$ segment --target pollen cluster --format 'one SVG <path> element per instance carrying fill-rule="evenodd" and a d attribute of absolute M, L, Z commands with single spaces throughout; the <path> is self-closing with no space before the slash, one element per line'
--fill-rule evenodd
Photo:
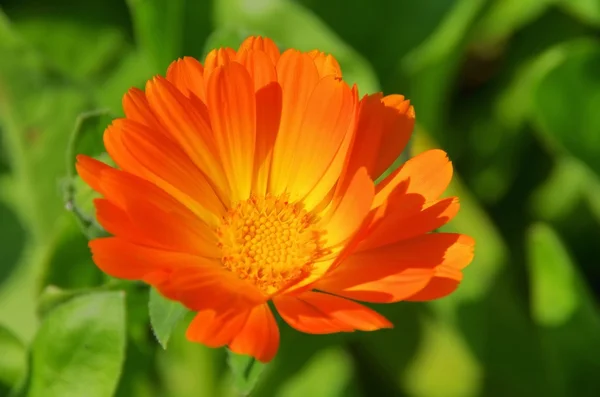
<path fill-rule="evenodd" d="M 304 210 L 302 203 L 289 203 L 285 197 L 275 197 L 267 193 L 266 197 L 252 197 L 245 201 L 237 203 L 227 212 L 218 231 L 219 245 L 222 250 L 222 265 L 242 279 L 253 283 L 266 294 L 270 295 L 289 284 L 300 280 L 310 274 L 315 261 L 324 255 L 323 242 L 324 232 L 316 227 L 317 218 Z"/>

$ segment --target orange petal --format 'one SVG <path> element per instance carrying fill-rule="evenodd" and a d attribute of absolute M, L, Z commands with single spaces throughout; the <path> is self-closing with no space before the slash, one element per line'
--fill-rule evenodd
<path fill-rule="evenodd" d="M 124 170 L 148 180 L 155 184 L 178 200 L 206 222 L 212 225 L 216 225 L 225 211 L 223 204 L 206 177 L 179 146 L 162 135 L 153 134 L 152 131 L 130 120 L 123 119 L 115 121 L 105 134 L 104 139 L 107 150 L 118 165 Z"/>
<path fill-rule="evenodd" d="M 383 98 L 384 109 L 383 112 L 383 126 L 382 137 L 373 173 L 376 178 L 386 171 L 400 155 L 411 137 L 415 122 L 415 117 L 414 108 L 410 105 L 410 101 L 404 99 L 403 95 L 390 95 Z"/>
<path fill-rule="evenodd" d="M 350 157 L 348 171 L 351 175 L 358 167 L 367 167 L 370 176 L 375 180 L 390 167 L 403 151 L 411 135 L 414 124 L 414 113 L 408 102 L 401 95 L 395 95 L 384 97 L 379 93 L 363 97 L 361 101 L 356 130 L 356 137 Z"/>
<path fill-rule="evenodd" d="M 222 267 L 220 261 L 194 263 L 190 266 L 179 266 L 171 270 L 166 281 L 155 285 L 160 292 L 170 299 L 176 300 L 182 303 L 193 311 L 214 310 L 219 313 L 242 308 L 249 308 L 265 303 L 267 299 L 253 284 L 241 279 L 235 274 Z"/>
<path fill-rule="evenodd" d="M 257 194 L 263 196 L 267 193 L 274 145 L 280 125 L 282 102 L 282 94 L 280 85 L 276 82 L 273 82 L 259 90 L 256 94 L 256 142 L 254 172 L 254 182 L 253 191 Z"/>
<path fill-rule="evenodd" d="M 374 183 L 369 177 L 365 168 L 360 168 L 356 173 L 349 185 L 347 190 L 337 199 L 338 203 L 334 197 L 334 206 L 330 209 L 331 214 L 326 215 L 323 221 L 326 232 L 327 246 L 334 247 L 344 242 L 354 234 L 360 227 L 363 223 L 367 214 L 369 213 L 374 195 Z"/>
<path fill-rule="evenodd" d="M 104 170 L 112 168 L 104 163 L 85 155 L 77 155 L 76 160 L 76 169 L 79 176 L 95 191 L 101 194 L 105 194 L 104 193 L 100 184 L 100 176 Z"/>
<path fill-rule="evenodd" d="M 188 327 L 186 334 L 189 341 L 200 343 L 213 348 L 221 347 L 229 344 L 233 339 L 241 330 L 249 314 L 247 308 L 231 308 L 230 310 L 222 312 L 209 309 L 198 312 Z"/>
<path fill-rule="evenodd" d="M 318 50 L 313 50 L 308 52 L 308 54 L 314 61 L 318 71 L 321 78 L 327 76 L 333 76 L 337 78 L 342 78 L 342 74 L 340 66 L 338 62 L 332 55 L 322 52 Z"/>
<path fill-rule="evenodd" d="M 355 302 L 342 298 L 317 292 L 308 291 L 296 296 L 285 295 L 274 297 L 274 303 L 282 318 L 291 326 L 299 331 L 314 334 L 324 334 L 340 332 L 351 332 L 355 330 L 370 331 L 386 328 L 391 328 L 393 325 L 381 315 L 366 307 Z"/>
<path fill-rule="evenodd" d="M 191 254 L 157 249 L 135 244 L 118 237 L 94 239 L 88 243 L 92 252 L 93 260 L 102 271 L 116 278 L 132 280 L 143 280 L 149 274 L 160 271 L 168 273 L 179 267 L 194 267 L 200 269 L 219 268 L 218 262 Z"/>
<path fill-rule="evenodd" d="M 207 85 L 210 80 L 210 78 L 215 69 L 220 66 L 223 66 L 234 60 L 236 56 L 236 51 L 230 48 L 220 48 L 212 50 L 208 53 L 205 59 L 204 66 L 204 80 Z"/>
<path fill-rule="evenodd" d="M 360 244 L 356 251 L 363 251 L 395 243 L 399 241 L 409 239 L 433 231 L 449 222 L 458 212 L 459 206 L 458 198 L 454 197 L 438 200 L 425 204 L 422 196 L 400 192 L 400 194 L 391 196 L 383 210 L 384 213 L 379 216 L 373 225 L 370 225 L 370 233 Z"/>
<path fill-rule="evenodd" d="M 313 285 L 314 288 L 349 298 L 372 302 L 394 302 L 406 299 L 423 289 L 435 275 L 459 280 L 463 277 L 460 270 L 469 264 L 473 257 L 473 240 L 467 235 L 438 233 L 424 235 L 395 244 L 352 255 L 330 273 Z"/>
<path fill-rule="evenodd" d="M 166 79 L 170 82 L 180 91 L 185 95 L 189 97 L 191 93 L 198 97 L 202 102 L 206 101 L 206 96 L 204 76 L 204 68 L 199 61 L 192 57 L 185 57 L 171 63 L 171 64 L 167 70 Z"/>
<path fill-rule="evenodd" d="M 452 165 L 444 151 L 436 149 L 424 152 L 410 159 L 399 168 L 377 185 L 377 190 L 373 204 L 373 208 L 381 206 L 396 189 L 401 189 L 407 194 L 415 194 L 423 197 L 424 202 L 429 202 L 437 199 L 446 189 L 451 180 L 453 171 Z"/>
<path fill-rule="evenodd" d="M 212 131 L 208 122 L 196 109 L 190 101 L 170 83 L 165 79 L 158 77 L 148 82 L 146 89 L 146 94 L 150 105 L 159 120 L 165 127 L 170 137 L 176 142 L 203 173 L 211 178 L 213 185 L 221 198 L 228 198 L 228 183 L 220 160 L 216 156 L 216 149 Z"/>
<path fill-rule="evenodd" d="M 236 61 L 245 67 L 254 83 L 254 89 L 257 91 L 269 84 L 277 81 L 277 75 L 275 66 L 267 54 L 261 51 L 253 50 L 245 50 L 237 53 Z"/>
<path fill-rule="evenodd" d="M 287 163 L 290 167 L 285 183 L 291 200 L 297 200 L 305 197 L 319 182 L 334 160 L 353 121 L 354 104 L 351 90 L 344 82 L 337 80 L 331 75 L 320 80 L 313 92 L 307 104 L 299 131 L 301 132 L 293 148 L 286 148 L 291 155 L 291 160 Z M 276 142 L 273 169 L 278 167 L 279 162 L 275 160 L 277 153 L 277 142 Z M 331 187 L 324 188 L 321 196 L 325 196 Z M 282 129 L 286 128 L 282 124 Z"/>
<path fill-rule="evenodd" d="M 132 88 L 123 96 L 122 104 L 126 117 L 129 119 L 148 126 L 156 128 L 160 128 L 160 123 L 152 111 L 147 100 L 145 93 L 141 90 L 137 88 Z"/>
<path fill-rule="evenodd" d="M 219 156 L 228 177 L 233 201 L 249 199 L 252 187 L 254 166 L 254 156 L 256 137 L 256 102 L 253 83 L 246 69 L 235 61 L 215 69 L 208 84 L 207 101 L 212 126 Z"/>
<path fill-rule="evenodd" d="M 250 36 L 241 43 L 239 50 L 240 52 L 244 50 L 249 50 L 249 49 L 262 51 L 268 55 L 274 65 L 278 62 L 280 56 L 280 52 L 278 48 L 274 42 L 270 38 L 258 36 Z"/>
<path fill-rule="evenodd" d="M 245 324 L 229 344 L 229 348 L 235 353 L 249 355 L 256 358 L 262 362 L 267 362 L 273 359 L 278 349 L 280 337 L 278 327 L 270 308 L 266 303 L 253 308 L 248 317 Z"/>
<path fill-rule="evenodd" d="M 309 99 L 319 80 L 318 72 L 312 59 L 307 55 L 295 50 L 287 50 L 281 56 L 276 66 L 278 79 L 282 89 L 282 104 L 280 130 L 277 136 L 273 151 L 273 158 L 269 183 L 270 191 L 275 195 L 281 195 L 286 191 L 289 175 L 299 170 L 293 168 L 293 159 L 298 150 L 297 144 L 301 134 L 300 128 L 303 120 L 303 116 Z"/>
<path fill-rule="evenodd" d="M 123 219 L 123 222 L 132 222 L 142 235 L 141 239 L 149 238 L 161 247 L 199 253 L 200 255 L 217 257 L 221 254 L 217 246 L 216 235 L 212 229 L 208 227 L 186 207 L 158 187 L 147 181 L 130 174 L 108 167 L 104 167 L 99 174 L 98 187 L 100 193 L 109 201 L 128 214 L 128 219 Z M 103 164 L 92 159 L 86 161 L 91 164 Z"/>
<path fill-rule="evenodd" d="M 303 200 L 306 210 L 312 210 L 326 206 L 333 189 L 333 197 L 335 197 L 347 189 L 347 185 L 354 175 L 345 173 L 348 165 L 348 154 L 353 144 L 354 138 L 354 125 L 357 114 L 357 89 L 355 85 L 352 90 L 352 96 L 353 110 L 348 121 L 348 128 L 337 152 L 326 170 L 315 186 Z M 343 181 L 344 176 L 348 178 Z"/>
<path fill-rule="evenodd" d="M 359 105 L 355 138 L 350 156 L 347 172 L 351 175 L 361 167 L 365 167 L 374 181 L 378 176 L 373 173 L 380 149 L 384 123 L 383 118 L 382 94 L 378 94 L 368 95 L 362 98 Z"/>
<path fill-rule="evenodd" d="M 427 285 L 427 286 L 420 291 L 406 299 L 408 301 L 428 301 L 443 298 L 456 290 L 461 280 L 455 278 L 439 277 L 435 276 Z"/>

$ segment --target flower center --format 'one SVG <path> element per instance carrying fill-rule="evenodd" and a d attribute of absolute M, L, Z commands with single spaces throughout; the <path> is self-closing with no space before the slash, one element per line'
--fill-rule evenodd
<path fill-rule="evenodd" d="M 305 211 L 301 203 L 289 203 L 285 197 L 277 197 L 267 194 L 265 198 L 253 196 L 248 200 L 234 204 L 224 217 L 218 231 L 219 245 L 222 250 L 222 265 L 241 279 L 250 281 L 266 294 L 271 295 L 288 284 L 306 277 L 311 271 L 316 260 L 325 254 L 323 237 L 324 232 L 316 227 L 317 217 Z"/>

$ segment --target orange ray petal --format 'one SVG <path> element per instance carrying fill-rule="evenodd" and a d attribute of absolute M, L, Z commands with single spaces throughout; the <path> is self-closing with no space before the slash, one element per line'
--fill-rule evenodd
<path fill-rule="evenodd" d="M 130 220 L 143 234 L 156 237 L 158 242 L 168 247 L 185 247 L 193 252 L 198 252 L 206 256 L 220 256 L 215 233 L 186 207 L 152 183 L 122 171 L 111 168 L 96 160 L 82 156 L 77 166 L 83 176 L 90 174 L 90 169 L 94 169 L 98 172 L 94 181 L 99 192 L 109 201 L 127 213 Z M 122 222 L 130 222 L 127 218 Z M 162 235 L 162 239 L 157 238 Z"/>
<path fill-rule="evenodd" d="M 376 178 L 386 171 L 400 155 L 406 146 L 411 136 L 415 122 L 415 117 L 414 108 L 410 105 L 410 101 L 406 100 L 402 95 L 389 95 L 382 99 L 384 107 L 382 116 L 383 116 L 382 138 L 380 144 L 373 173 Z"/>
<path fill-rule="evenodd" d="M 346 191 L 338 197 L 334 199 L 330 214 L 325 215 L 323 221 L 323 226 L 326 231 L 327 247 L 334 247 L 345 242 L 349 238 L 354 235 L 363 223 L 367 214 L 369 213 L 374 195 L 374 183 L 369 177 L 365 168 L 361 168 L 356 173 L 352 179 Z"/>
<path fill-rule="evenodd" d="M 248 317 L 245 324 L 238 333 L 234 337 L 228 347 L 237 354 L 243 354 L 252 356 L 263 362 L 271 361 L 274 357 L 278 349 L 280 337 L 278 327 L 270 308 L 266 303 L 253 308 Z"/>
<path fill-rule="evenodd" d="M 351 332 L 355 330 L 371 331 L 383 328 L 390 328 L 394 326 L 385 318 L 371 309 L 352 301 L 332 295 L 316 292 L 308 291 L 296 296 L 286 295 L 274 297 L 274 303 L 282 318 L 292 327 L 302 332 L 313 334 L 324 334 L 340 332 Z"/>
<path fill-rule="evenodd" d="M 414 126 L 414 113 L 408 102 L 401 95 L 394 95 L 383 97 L 381 93 L 364 96 L 360 102 L 355 141 L 350 156 L 349 165 L 347 171 L 351 174 L 360 167 L 367 167 L 370 176 L 375 180 L 399 157 L 408 142 Z"/>
<path fill-rule="evenodd" d="M 339 64 L 337 60 L 330 54 L 326 54 L 318 50 L 313 50 L 308 52 L 308 54 L 314 61 L 318 71 L 321 78 L 328 76 L 333 76 L 340 79 L 342 78 L 342 72 Z"/>
<path fill-rule="evenodd" d="M 473 240 L 466 235 L 443 233 L 435 233 L 421 236 L 395 244 L 352 255 L 330 273 L 313 285 L 314 288 L 345 297 L 365 301 L 386 303 L 407 299 L 426 287 L 432 278 L 438 275 L 459 280 L 463 277 L 460 270 L 469 264 L 473 257 Z"/>
<path fill-rule="evenodd" d="M 348 128 L 342 141 L 333 159 L 324 173 L 315 186 L 306 197 L 304 197 L 303 201 L 307 210 L 312 210 L 325 207 L 332 193 L 334 198 L 347 188 L 347 185 L 354 175 L 345 173 L 348 165 L 349 153 L 354 141 L 354 126 L 357 114 L 358 107 L 357 96 L 358 92 L 356 86 L 353 86 L 352 93 L 353 111 L 348 123 Z M 346 180 L 342 179 L 346 176 Z"/>
<path fill-rule="evenodd" d="M 254 182 L 253 191 L 257 194 L 263 196 L 267 194 L 274 145 L 280 125 L 282 102 L 282 94 L 280 85 L 275 81 L 259 90 L 256 94 L 256 106 L 257 110 L 256 121 L 256 142 L 254 172 Z"/>
<path fill-rule="evenodd" d="M 103 195 L 104 193 L 100 184 L 100 179 L 102 172 L 106 170 L 112 168 L 106 164 L 85 155 L 76 155 L 76 169 L 79 176 L 95 191 Z"/>
<path fill-rule="evenodd" d="M 271 192 L 275 195 L 281 195 L 287 190 L 289 174 L 299 171 L 296 169 L 292 169 L 294 156 L 298 149 L 297 143 L 300 138 L 302 120 L 309 99 L 319 80 L 318 72 L 312 59 L 307 55 L 295 50 L 287 50 L 281 56 L 276 66 L 278 79 L 282 89 L 282 104 L 280 130 L 275 141 L 269 186 Z"/>
<path fill-rule="evenodd" d="M 140 245 L 130 242 L 118 237 L 96 239 L 89 242 L 94 262 L 102 271 L 114 277 L 131 280 L 143 280 L 147 275 L 158 272 L 168 273 L 179 267 L 195 267 L 199 269 L 219 268 L 217 261 L 186 253 L 158 249 Z"/>
<path fill-rule="evenodd" d="M 435 276 L 431 280 L 422 290 L 411 296 L 406 299 L 408 301 L 428 301 L 443 298 L 456 290 L 459 285 L 461 280 L 454 278 L 441 277 Z"/>
<path fill-rule="evenodd" d="M 236 57 L 236 61 L 245 67 L 251 78 L 253 80 L 254 90 L 257 91 L 269 84 L 277 81 L 277 75 L 275 66 L 267 54 L 261 51 L 255 50 L 245 50 L 237 53 Z"/>
<path fill-rule="evenodd" d="M 240 46 L 239 51 L 240 52 L 244 50 L 249 50 L 249 49 L 262 51 L 268 55 L 274 65 L 277 63 L 280 57 L 280 52 L 278 48 L 274 42 L 270 38 L 258 36 L 250 36 L 243 41 Z"/>
<path fill-rule="evenodd" d="M 384 212 L 378 216 L 373 224 L 369 226 L 370 230 L 368 235 L 359 245 L 356 251 L 363 251 L 391 244 L 431 232 L 449 222 L 458 212 L 460 206 L 457 197 L 452 197 L 438 200 L 425 204 L 422 196 L 413 194 L 406 194 L 402 193 L 392 196 L 385 207 L 379 207 Z"/>
<path fill-rule="evenodd" d="M 137 88 L 132 88 L 123 96 L 122 104 L 126 117 L 129 119 L 148 126 L 161 129 L 160 123 L 152 111 L 146 97 L 145 93 L 141 90 Z"/>
<path fill-rule="evenodd" d="M 126 119 L 115 120 L 104 134 L 105 147 L 115 162 L 123 170 L 145 179 L 155 184 L 178 200 L 206 222 L 212 225 L 216 225 L 225 211 L 223 204 L 208 180 L 179 146 L 162 135 L 155 134 L 146 127 Z"/>
<path fill-rule="evenodd" d="M 221 199 L 228 197 L 229 191 L 228 185 L 221 162 L 216 156 L 216 149 L 212 131 L 208 121 L 200 114 L 190 101 L 170 83 L 161 77 L 157 77 L 147 83 L 146 92 L 149 103 L 154 113 L 166 129 L 169 135 L 183 150 L 203 173 L 210 177 Z"/>
<path fill-rule="evenodd" d="M 186 334 L 187 339 L 193 342 L 201 343 L 209 347 L 216 348 L 228 345 L 241 330 L 249 314 L 248 308 L 243 307 L 233 308 L 226 311 L 218 311 L 209 309 L 198 312 L 188 327 Z"/>
<path fill-rule="evenodd" d="M 204 68 L 199 61 L 192 57 L 183 57 L 183 58 L 175 61 L 167 68 L 166 79 L 170 82 L 180 91 L 185 95 L 189 97 L 191 93 L 193 94 L 203 102 L 206 102 L 206 84 L 204 80 Z"/>
<path fill-rule="evenodd" d="M 231 48 L 222 48 L 211 50 L 207 55 L 205 59 L 204 66 L 204 79 L 206 85 L 209 82 L 212 74 L 217 67 L 225 65 L 234 60 L 236 56 L 236 51 Z"/>
<path fill-rule="evenodd" d="M 436 149 L 422 153 L 410 159 L 399 168 L 377 185 L 377 190 L 373 204 L 373 208 L 381 206 L 388 198 L 401 184 L 405 184 L 404 190 L 406 194 L 416 194 L 423 197 L 424 202 L 429 202 L 437 199 L 446 189 L 451 180 L 453 171 L 452 165 L 444 151 Z"/>
<path fill-rule="evenodd" d="M 290 164 L 290 172 L 287 176 L 286 184 L 291 200 L 303 199 L 317 185 L 334 160 L 353 121 L 354 104 L 351 90 L 344 82 L 337 80 L 331 75 L 320 80 L 313 92 L 307 104 L 299 131 L 300 135 L 293 148 L 288 148 L 288 152 L 293 153 Z M 326 195 L 332 185 L 323 189 L 322 196 Z M 340 175 L 337 175 L 332 181 L 337 179 Z M 272 167 L 277 168 L 277 162 Z"/>
<path fill-rule="evenodd" d="M 207 102 L 217 150 L 229 180 L 232 201 L 249 199 L 252 187 L 254 166 L 254 156 L 256 137 L 256 102 L 252 80 L 244 67 L 235 61 L 215 69 L 208 84 L 207 95 Z"/>

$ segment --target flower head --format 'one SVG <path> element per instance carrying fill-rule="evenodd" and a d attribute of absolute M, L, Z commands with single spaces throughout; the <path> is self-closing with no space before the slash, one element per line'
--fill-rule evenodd
<path fill-rule="evenodd" d="M 115 169 L 86 156 L 79 156 L 77 167 L 80 176 L 103 197 L 94 201 L 99 222 L 113 236 L 90 241 L 94 261 L 101 270 L 117 278 L 146 281 L 168 298 L 176 300 L 197 313 L 187 332 L 188 339 L 214 347 L 227 345 L 232 351 L 268 361 L 275 356 L 279 343 L 279 330 L 267 301 L 271 300 L 282 318 L 295 329 L 312 334 L 375 330 L 393 326 L 387 319 L 355 301 L 386 303 L 404 300 L 420 301 L 441 298 L 454 290 L 462 277 L 461 270 L 472 260 L 473 240 L 465 235 L 432 232 L 450 220 L 459 211 L 457 198 L 440 198 L 452 177 L 452 167 L 445 153 L 435 149 L 412 158 L 377 185 L 373 182 L 392 164 L 406 146 L 414 124 L 414 110 L 401 95 L 368 95 L 359 99 L 357 89 L 344 83 L 337 60 L 320 52 L 280 51 L 270 39 L 250 36 L 237 51 L 226 47 L 209 53 L 203 64 L 190 57 L 173 62 L 164 77 L 158 76 L 148 82 L 144 91 L 132 88 L 123 99 L 125 117 L 114 121 L 104 134 L 105 148 L 119 168 Z"/>

